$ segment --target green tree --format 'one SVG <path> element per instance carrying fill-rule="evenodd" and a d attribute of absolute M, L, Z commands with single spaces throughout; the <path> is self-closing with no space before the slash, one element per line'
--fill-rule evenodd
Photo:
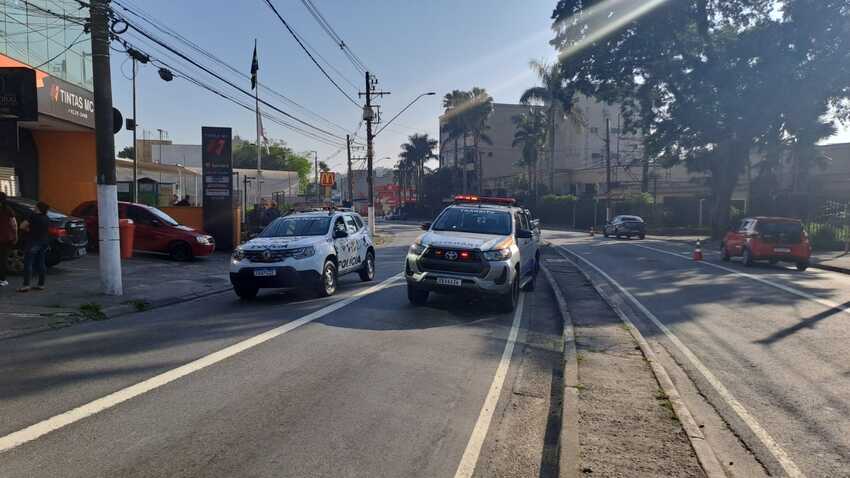
<path fill-rule="evenodd" d="M 546 107 L 547 122 L 548 156 L 549 168 L 548 183 L 550 191 L 554 191 L 555 150 L 556 128 L 559 120 L 565 119 L 569 116 L 574 116 L 573 105 L 573 90 L 569 88 L 561 75 L 561 70 L 558 64 L 549 64 L 532 60 L 529 65 L 535 71 L 542 85 L 529 88 L 521 95 L 520 102 L 524 104 L 538 104 Z"/>
<path fill-rule="evenodd" d="M 311 162 L 304 153 L 300 154 L 295 153 L 281 140 L 271 142 L 268 147 L 261 149 L 262 165 L 263 170 L 288 171 L 293 171 L 298 174 L 302 189 L 308 180 L 311 170 Z M 240 169 L 257 169 L 257 150 L 255 144 L 236 135 L 233 139 L 233 167 Z"/>
<path fill-rule="evenodd" d="M 660 3 L 637 14 L 631 3 L 599 0 L 560 0 L 553 13 L 555 36 L 552 43 L 560 52 L 562 76 L 582 93 L 622 104 L 626 130 L 643 132 L 648 156 L 665 164 L 685 163 L 691 170 L 709 172 L 714 204 L 712 222 L 713 235 L 719 235 L 728 222 L 732 193 L 753 152 L 778 144 L 799 152 L 834 131 L 828 121 L 830 111 L 845 122 L 850 116 L 847 86 L 850 82 L 850 23 L 846 0 L 688 0 Z"/>
<path fill-rule="evenodd" d="M 443 125 L 443 133 L 449 141 L 453 142 L 454 148 L 455 168 L 465 168 L 465 155 L 462 162 L 459 158 L 459 140 L 462 139 L 465 147 L 467 131 L 466 126 L 463 122 L 459 107 L 467 102 L 470 97 L 470 93 L 462 90 L 455 90 L 446 94 L 443 99 L 444 114 L 446 119 Z M 462 174 L 464 178 L 463 192 L 467 192 L 465 179 L 466 171 L 464 169 Z"/>
<path fill-rule="evenodd" d="M 134 155 L 134 147 L 132 146 L 126 146 L 116 155 L 120 158 L 131 159 L 133 159 Z"/>
<path fill-rule="evenodd" d="M 518 165 L 526 168 L 527 172 L 529 192 L 532 204 L 537 204 L 537 166 L 539 162 L 539 153 L 544 146 L 547 135 L 547 128 L 548 120 L 547 115 L 541 108 L 531 106 L 527 112 L 513 117 L 512 119 L 516 127 L 512 144 L 513 147 L 521 146 L 521 152 L 522 158 Z"/>
<path fill-rule="evenodd" d="M 468 100 L 459 107 L 460 122 L 461 121 L 472 140 L 472 150 L 473 160 L 478 174 L 477 183 L 477 190 L 480 195 L 483 185 L 483 166 L 481 161 L 480 148 L 480 143 L 493 144 L 487 133 L 489 129 L 488 121 L 493 111 L 493 99 L 484 88 L 473 87 L 469 94 Z"/>
<path fill-rule="evenodd" d="M 425 175 L 425 163 L 431 159 L 436 158 L 434 151 L 438 144 L 437 140 L 431 138 L 427 134 L 414 134 L 408 137 L 408 142 L 400 146 L 402 150 L 398 157 L 404 162 L 408 164 L 413 171 L 413 180 L 416 187 L 417 200 L 422 200 L 422 180 Z"/>

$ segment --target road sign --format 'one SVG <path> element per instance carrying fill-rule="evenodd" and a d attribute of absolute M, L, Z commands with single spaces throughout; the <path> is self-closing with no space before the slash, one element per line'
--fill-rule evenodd
<path fill-rule="evenodd" d="M 321 172 L 320 177 L 320 185 L 324 187 L 332 187 L 335 183 L 335 172 Z"/>

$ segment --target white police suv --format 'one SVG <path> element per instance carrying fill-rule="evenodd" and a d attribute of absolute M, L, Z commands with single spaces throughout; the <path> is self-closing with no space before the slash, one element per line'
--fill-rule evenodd
<path fill-rule="evenodd" d="M 321 296 L 330 296 L 336 291 L 338 276 L 357 271 L 362 281 L 372 281 L 375 273 L 375 254 L 374 245 L 362 218 L 354 212 L 336 210 L 295 213 L 277 219 L 267 226 L 259 235 L 240 246 L 233 253 L 230 266 L 230 279 L 236 294 L 242 299 L 253 299 L 261 288 L 312 288 Z"/>
<path fill-rule="evenodd" d="M 527 209 L 516 207 L 514 199 L 471 196 L 457 196 L 454 203 L 443 210 L 433 223 L 425 223 L 422 228 L 427 231 L 411 246 L 405 261 L 405 273 L 409 301 L 417 306 L 426 302 L 430 292 L 468 293 L 493 296 L 503 310 L 513 310 L 516 306 L 521 288 L 532 291 L 539 266 L 538 236 L 534 233 L 538 223 L 532 220 Z"/>

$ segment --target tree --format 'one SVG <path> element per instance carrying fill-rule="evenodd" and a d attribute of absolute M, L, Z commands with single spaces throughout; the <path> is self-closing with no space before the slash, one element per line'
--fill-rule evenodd
<path fill-rule="evenodd" d="M 319 170 L 323 172 L 327 172 L 330 171 L 330 168 L 327 163 L 323 161 L 320 161 L 318 162 Z"/>
<path fill-rule="evenodd" d="M 489 128 L 488 121 L 493 111 L 493 99 L 483 88 L 473 87 L 469 93 L 469 97 L 465 102 L 458 106 L 460 121 L 463 126 L 465 131 L 471 136 L 473 144 L 472 146 L 473 160 L 478 173 L 477 189 L 480 195 L 483 185 L 483 166 L 481 162 L 480 149 L 481 142 L 492 145 L 492 141 L 489 137 L 486 132 Z"/>
<path fill-rule="evenodd" d="M 402 150 L 398 157 L 403 161 L 407 163 L 412 168 L 417 197 L 418 201 L 422 199 L 422 179 L 425 174 L 425 163 L 429 160 L 435 158 L 434 150 L 438 144 L 437 140 L 432 139 L 427 134 L 414 134 L 408 137 L 408 142 L 400 146 Z"/>
<path fill-rule="evenodd" d="M 528 89 L 520 97 L 520 102 L 524 104 L 540 104 L 546 108 L 548 131 L 547 137 L 549 143 L 548 148 L 549 174 L 549 190 L 554 192 L 554 183 L 555 143 L 557 122 L 564 119 L 573 112 L 573 90 L 568 88 L 561 75 L 561 70 L 558 64 L 548 64 L 532 60 L 529 65 L 536 73 L 542 84 Z"/>
<path fill-rule="evenodd" d="M 731 197 L 740 176 L 749 163 L 751 153 L 778 144 L 800 150 L 830 134 L 828 115 L 832 111 L 842 121 L 850 117 L 847 86 L 850 82 L 850 22 L 845 0 L 688 0 L 658 3 L 652 8 L 637 10 L 628 2 L 607 2 L 603 0 L 560 0 L 553 14 L 556 36 L 551 42 L 560 52 L 560 68 L 565 79 L 580 92 L 622 105 L 626 129 L 643 133 L 648 156 L 665 164 L 685 163 L 690 170 L 709 172 L 714 204 L 712 222 L 713 235 L 720 235 L 729 220 Z"/>
<path fill-rule="evenodd" d="M 133 146 L 126 146 L 116 155 L 120 158 L 131 159 L 133 159 L 135 153 L 133 152 L 135 151 Z"/>
<path fill-rule="evenodd" d="M 296 154 L 282 141 L 272 141 L 267 148 L 261 150 L 263 170 L 290 171 L 297 172 L 302 188 L 307 183 L 311 170 L 311 161 L 307 159 L 306 154 Z M 255 144 L 237 136 L 233 137 L 233 167 L 240 169 L 257 169 L 257 150 Z"/>
<path fill-rule="evenodd" d="M 458 114 L 461 110 L 457 108 L 469 101 L 470 93 L 462 90 L 454 90 L 443 97 L 443 104 L 446 120 L 443 126 L 443 132 L 446 136 L 448 141 L 452 141 L 454 145 L 455 168 L 463 168 L 462 174 L 463 180 L 462 192 L 466 194 L 466 173 L 465 154 L 463 163 L 459 161 L 459 140 L 462 139 L 465 147 L 466 143 L 466 136 L 467 132 L 466 127 L 462 120 L 462 116 Z"/>
<path fill-rule="evenodd" d="M 532 204 L 537 204 L 537 167 L 539 160 L 539 152 L 544 147 L 547 136 L 547 114 L 538 107 L 529 107 L 528 111 L 512 118 L 516 128 L 512 144 L 513 147 L 521 146 L 522 158 L 518 165 L 527 168 L 528 186 Z"/>

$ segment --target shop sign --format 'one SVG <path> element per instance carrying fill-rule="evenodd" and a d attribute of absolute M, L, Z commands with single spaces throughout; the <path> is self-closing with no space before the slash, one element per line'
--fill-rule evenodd
<path fill-rule="evenodd" d="M 38 89 L 38 108 L 40 113 L 48 115 L 67 121 L 94 129 L 95 125 L 93 93 L 89 91 L 53 77 L 48 76 L 43 79 L 44 85 Z"/>
<path fill-rule="evenodd" d="M 231 128 L 221 127 L 202 127 L 202 176 L 203 212 L 204 230 L 215 238 L 217 249 L 228 250 L 233 248 L 234 217 L 232 195 L 233 186 L 232 179 L 232 133 Z"/>
<path fill-rule="evenodd" d="M 36 99 L 36 82 L 35 71 L 29 68 L 15 67 L 0 68 L 0 120 L 27 121 L 36 121 L 38 117 L 38 107 Z"/>

